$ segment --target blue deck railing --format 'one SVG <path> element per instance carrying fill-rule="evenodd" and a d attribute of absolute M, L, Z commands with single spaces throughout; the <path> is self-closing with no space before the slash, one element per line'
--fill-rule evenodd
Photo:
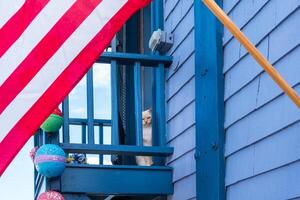
<path fill-rule="evenodd" d="M 166 146 L 165 139 L 165 112 L 164 108 L 165 102 L 164 92 L 165 92 L 164 84 L 165 68 L 169 67 L 172 61 L 172 57 L 166 56 L 147 55 L 123 53 L 106 52 L 98 59 L 97 63 L 103 63 L 110 64 L 111 68 L 111 120 L 94 118 L 94 107 L 93 70 L 91 69 L 87 74 L 87 118 L 70 118 L 69 105 L 69 98 L 67 97 L 62 104 L 62 108 L 64 117 L 63 131 L 59 134 L 47 134 L 40 131 L 35 137 L 35 145 L 39 146 L 45 143 L 54 143 L 58 144 L 64 149 L 66 153 L 72 153 L 95 154 L 99 155 L 99 166 L 103 165 L 103 155 L 151 156 L 156 157 L 167 157 L 173 153 L 173 149 Z M 120 144 L 119 131 L 118 100 L 118 87 L 117 68 L 121 65 L 133 67 L 134 81 L 133 89 L 134 93 L 134 105 L 130 105 L 134 114 L 135 125 L 134 129 L 135 145 L 128 145 Z M 141 70 L 142 66 L 152 67 L 152 82 L 150 83 L 152 88 L 152 128 L 153 146 L 149 147 L 143 146 L 142 108 L 142 87 Z M 70 126 L 81 126 L 81 143 L 70 143 L 70 137 L 71 133 Z M 111 127 L 111 144 L 104 144 L 104 127 Z M 42 185 L 45 180 L 36 173 L 35 187 L 37 195 Z M 155 164 L 162 167 L 164 164 L 163 159 L 156 159 Z M 95 140 L 97 134 L 100 141 Z M 158 169 L 151 165 L 149 168 Z M 140 168 L 144 170 L 148 169 L 144 167 Z M 141 166 L 135 166 L 136 169 Z M 116 169 L 120 169 L 118 166 Z"/>

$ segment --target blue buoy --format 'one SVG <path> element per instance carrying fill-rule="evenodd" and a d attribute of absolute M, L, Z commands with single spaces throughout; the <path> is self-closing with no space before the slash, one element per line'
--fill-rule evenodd
<path fill-rule="evenodd" d="M 34 162 L 37 170 L 40 174 L 48 178 L 51 178 L 61 176 L 65 168 L 66 164 L 66 155 L 62 148 L 56 145 L 51 144 L 47 144 L 42 146 L 38 149 L 36 153 Z"/>

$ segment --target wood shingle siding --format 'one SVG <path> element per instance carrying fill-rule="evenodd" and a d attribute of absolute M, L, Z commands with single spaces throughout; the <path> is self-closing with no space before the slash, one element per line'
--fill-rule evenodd
<path fill-rule="evenodd" d="M 224 30 L 223 44 L 224 48 L 224 63 L 225 91 L 224 101 L 225 105 L 225 116 L 226 142 L 225 148 L 226 168 L 226 177 L 227 200 L 278 199 L 293 199 L 300 198 L 300 190 L 298 186 L 300 172 L 300 114 L 299 110 L 262 69 L 228 31 Z M 300 15 L 300 0 L 295 0 L 284 1 L 280 0 L 257 0 L 253 1 L 243 0 L 224 0 L 224 9 L 250 39 L 254 43 L 290 84 L 300 92 Z"/>
<path fill-rule="evenodd" d="M 195 49 L 194 44 L 194 9 L 193 0 L 164 0 L 164 26 L 166 31 L 174 34 L 174 45 L 167 54 L 174 56 L 174 62 L 170 69 L 166 72 L 166 109 L 167 131 L 167 141 L 170 146 L 174 147 L 174 153 L 167 161 L 168 165 L 174 167 L 173 183 L 174 181 L 174 195 L 168 197 L 169 200 L 191 200 L 196 198 L 196 167 L 194 155 L 195 151 L 195 57 L 194 53 Z"/>

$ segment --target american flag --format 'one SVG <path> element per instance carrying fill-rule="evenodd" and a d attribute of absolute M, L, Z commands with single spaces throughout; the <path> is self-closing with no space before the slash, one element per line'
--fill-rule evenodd
<path fill-rule="evenodd" d="M 0 126 L 0 176 L 23 146 L 35 132 L 41 124 L 80 80 L 109 44 L 116 33 L 131 15 L 148 4 L 152 0 L 24 0 L 0 0 Z"/>

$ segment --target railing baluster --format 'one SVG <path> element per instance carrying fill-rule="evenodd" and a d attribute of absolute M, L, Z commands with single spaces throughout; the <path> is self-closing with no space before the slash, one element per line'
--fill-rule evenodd
<path fill-rule="evenodd" d="M 88 136 L 88 143 L 90 144 L 94 144 L 94 107 L 93 90 L 93 68 L 92 68 L 88 71 L 87 76 L 87 116 Z"/>
<path fill-rule="evenodd" d="M 103 124 L 99 124 L 99 144 L 102 145 L 104 143 L 103 138 Z M 103 164 L 103 156 L 101 153 L 99 156 L 99 164 Z"/>
<path fill-rule="evenodd" d="M 158 144 L 161 146 L 165 145 L 165 138 L 166 136 L 165 123 L 166 125 L 165 118 L 165 73 L 164 64 L 159 64 L 157 69 L 156 70 L 155 78 L 156 80 L 156 95 L 155 93 L 156 99 L 156 110 L 157 122 L 158 140 Z"/>
<path fill-rule="evenodd" d="M 157 91 L 156 84 L 156 68 L 153 68 L 152 71 L 152 85 L 151 83 L 152 91 L 152 145 L 154 146 L 158 146 L 158 136 L 157 121 L 157 117 L 156 113 L 157 108 L 156 95 L 156 89 Z"/>
<path fill-rule="evenodd" d="M 82 143 L 85 144 L 86 144 L 86 126 L 87 125 L 83 124 L 81 126 L 82 139 Z"/>
<path fill-rule="evenodd" d="M 66 97 L 62 105 L 63 115 L 64 119 L 63 124 L 63 143 L 70 143 L 69 125 L 69 97 Z"/>
<path fill-rule="evenodd" d="M 136 145 L 139 146 L 143 146 L 143 141 L 142 122 L 142 103 L 141 84 L 141 66 L 139 62 L 136 62 L 134 66 L 134 95 L 135 113 L 135 125 L 136 141 Z"/>
<path fill-rule="evenodd" d="M 117 65 L 116 61 L 112 61 L 111 64 L 111 104 L 111 108 L 112 126 L 111 130 L 112 138 L 112 144 L 117 145 L 119 144 L 119 132 L 118 105 L 118 82 L 117 75 L 118 77 L 117 70 Z"/>

